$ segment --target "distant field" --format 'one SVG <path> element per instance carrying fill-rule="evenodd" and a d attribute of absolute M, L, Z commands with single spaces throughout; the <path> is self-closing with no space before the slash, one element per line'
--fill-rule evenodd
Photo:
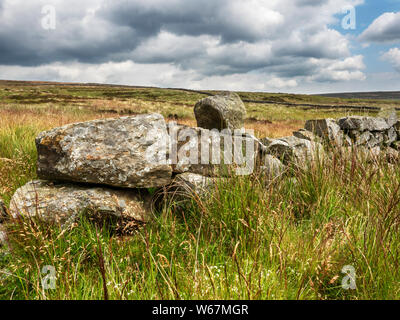
<path fill-rule="evenodd" d="M 349 99 L 359 99 L 380 100 L 400 100 L 400 91 L 388 91 L 384 92 L 354 92 L 342 93 L 322 94 L 319 96 L 328 97 L 338 98 Z"/>

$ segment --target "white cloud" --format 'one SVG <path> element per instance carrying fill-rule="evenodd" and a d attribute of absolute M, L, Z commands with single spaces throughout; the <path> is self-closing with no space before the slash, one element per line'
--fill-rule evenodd
<path fill-rule="evenodd" d="M 395 69 L 399 72 L 400 72 L 400 49 L 398 48 L 392 48 L 387 52 L 382 55 L 382 58 L 392 64 Z"/>
<path fill-rule="evenodd" d="M 400 41 L 400 12 L 395 13 L 393 12 L 387 12 L 378 17 L 361 35 L 360 38 L 361 41 L 369 42 L 382 43 L 392 43 Z"/>
<path fill-rule="evenodd" d="M 29 2 L 22 0 L 0 0 L 3 5 L 2 18 L 0 22 L 0 71 L 3 78 L 91 82 L 102 82 L 199 88 L 203 87 L 238 90 L 299 89 L 304 83 L 361 81 L 365 79 L 362 56 L 352 56 L 348 37 L 327 26 L 338 21 L 336 16 L 346 5 L 359 5 L 363 0 L 218 0 L 199 1 L 195 0 L 86 0 L 40 0 Z M 53 31 L 43 30 L 40 25 L 41 5 L 55 5 L 57 12 L 57 29 Z"/>

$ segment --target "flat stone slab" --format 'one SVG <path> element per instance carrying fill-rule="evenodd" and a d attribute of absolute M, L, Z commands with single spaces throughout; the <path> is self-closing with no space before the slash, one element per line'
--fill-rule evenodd
<path fill-rule="evenodd" d="M 148 188 L 164 186 L 171 182 L 172 168 L 167 163 L 166 159 L 167 147 L 169 143 L 169 138 L 164 118 L 158 114 L 136 116 L 92 121 L 72 124 L 45 132 L 40 133 L 36 140 L 36 144 L 38 152 L 38 177 L 42 179 L 89 183 L 130 188 Z"/>
<path fill-rule="evenodd" d="M 12 199 L 10 205 L 10 213 L 15 218 L 22 216 L 37 217 L 44 221 L 64 225 L 72 223 L 83 213 L 94 213 L 102 215 L 107 215 L 119 218 L 126 217 L 142 222 L 148 221 L 151 216 L 150 206 L 151 198 L 145 191 L 123 190 L 93 187 L 86 187 L 69 184 L 55 184 L 49 181 L 37 180 L 29 183 L 17 190 Z"/>
<path fill-rule="evenodd" d="M 314 161 L 318 153 L 321 155 L 324 153 L 323 147 L 320 143 L 298 138 L 294 136 L 290 136 L 274 140 L 268 147 L 268 153 L 273 155 L 280 160 L 286 165 L 292 163 L 302 166 L 306 164 L 309 161 Z"/>
<path fill-rule="evenodd" d="M 352 116 L 350 117 L 342 118 L 338 120 L 339 127 L 343 130 L 356 130 L 361 132 L 366 131 L 384 131 L 389 130 L 391 126 L 389 124 L 387 119 L 381 118 L 368 117 L 356 116 Z"/>

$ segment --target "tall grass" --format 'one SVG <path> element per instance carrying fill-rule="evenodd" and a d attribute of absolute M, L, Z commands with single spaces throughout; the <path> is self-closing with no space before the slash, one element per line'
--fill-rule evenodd
<path fill-rule="evenodd" d="M 66 230 L 45 226 L 33 221 L 16 221 L 10 228 L 11 254 L 4 259 L 3 266 L 9 270 L 9 275 L 2 277 L 0 297 L 7 299 L 171 299 L 399 299 L 400 277 L 398 265 L 400 249 L 399 217 L 400 187 L 399 171 L 384 159 L 363 159 L 351 153 L 336 154 L 309 165 L 307 170 L 294 170 L 289 174 L 271 182 L 260 175 L 233 178 L 228 182 L 219 182 L 206 199 L 195 196 L 186 206 L 173 210 L 166 205 L 152 221 L 131 237 L 118 237 L 109 232 L 110 228 L 100 228 L 83 216 L 81 222 Z M 56 289 L 44 291 L 41 285 L 41 268 L 46 265 L 53 265 L 57 271 Z M 340 285 L 344 275 L 341 271 L 348 264 L 356 269 L 356 290 L 346 290 Z"/>

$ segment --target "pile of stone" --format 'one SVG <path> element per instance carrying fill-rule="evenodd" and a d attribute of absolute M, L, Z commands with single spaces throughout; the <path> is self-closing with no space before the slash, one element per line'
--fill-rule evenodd
<path fill-rule="evenodd" d="M 231 169 L 223 172 L 221 163 L 202 163 L 202 158 L 206 152 L 210 153 L 213 146 L 214 138 L 218 138 L 222 147 L 220 153 L 225 154 L 224 143 L 227 134 L 218 130 L 242 129 L 246 113 L 244 106 L 238 95 L 231 93 L 228 93 L 204 99 L 195 106 L 195 114 L 201 127 L 195 128 L 173 124 L 168 124 L 160 114 L 149 114 L 71 124 L 40 133 L 36 139 L 36 145 L 38 154 L 37 173 L 40 180 L 30 182 L 16 191 L 10 203 L 10 213 L 15 218 L 20 216 L 39 217 L 45 221 L 66 226 L 76 221 L 82 211 L 115 217 L 127 217 L 139 222 L 148 222 L 152 216 L 152 194 L 159 188 L 167 189 L 177 185 L 187 191 L 201 192 L 207 190 L 214 181 L 230 174 L 236 167 L 234 163 L 223 164 L 224 168 Z M 266 157 L 262 143 L 252 135 L 242 134 L 239 138 L 251 144 L 253 150 L 252 161 L 265 170 L 279 171 L 280 161 L 272 156 Z M 171 155 L 183 154 L 190 154 L 189 161 L 171 161 Z M 260 166 L 260 159 L 267 159 L 267 165 Z"/>
<path fill-rule="evenodd" d="M 375 154 L 382 152 L 386 152 L 394 154 L 398 151 L 400 144 L 400 123 L 395 112 L 387 118 L 377 117 L 351 116 L 343 118 L 337 120 L 331 119 L 311 120 L 306 122 L 305 129 L 294 133 L 296 136 L 311 140 L 315 140 L 317 137 L 334 146 L 341 147 L 354 147 L 361 150 L 369 150 Z"/>
<path fill-rule="evenodd" d="M 246 111 L 243 103 L 236 93 L 225 93 L 212 97 L 208 97 L 198 102 L 193 110 L 199 126 L 195 128 L 169 123 L 159 114 L 150 114 L 112 119 L 105 119 L 72 124 L 40 133 L 36 140 L 38 156 L 37 173 L 40 180 L 30 182 L 16 191 L 10 203 L 10 214 L 15 218 L 21 216 L 38 217 L 47 222 L 67 226 L 76 221 L 82 212 L 119 218 L 123 217 L 142 223 L 148 222 L 153 216 L 153 196 L 156 190 L 178 189 L 184 193 L 194 192 L 205 195 L 218 179 L 228 179 L 234 172 L 238 173 L 238 163 L 251 169 L 247 174 L 258 172 L 270 178 L 277 178 L 285 172 L 285 168 L 290 165 L 302 167 L 324 153 L 322 142 L 326 140 L 340 145 L 395 146 L 399 139 L 397 120 L 380 118 L 352 117 L 337 120 L 329 119 L 308 121 L 304 130 L 296 131 L 293 136 L 279 139 L 258 139 L 243 130 Z M 237 151 L 246 152 L 246 163 L 227 161 L 225 157 L 230 152 L 236 160 Z M 212 160 L 204 163 L 204 157 Z M 227 141 L 234 141 L 232 146 Z M 218 145 L 218 152 L 213 148 Z M 241 143 L 236 146 L 237 139 Z"/>

